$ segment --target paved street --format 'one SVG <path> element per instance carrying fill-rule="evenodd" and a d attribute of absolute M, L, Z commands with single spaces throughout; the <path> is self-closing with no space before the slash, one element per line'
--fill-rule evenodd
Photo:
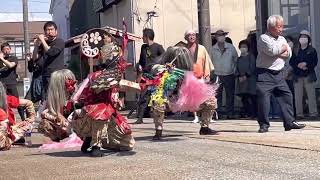
<path fill-rule="evenodd" d="M 93 158 L 82 154 L 78 148 L 46 151 L 40 151 L 37 145 L 47 140 L 37 132 L 33 134 L 34 148 L 15 147 L 9 151 L 0 153 L 0 179 L 99 179 L 309 179 L 320 179 L 320 147 L 318 143 L 320 138 L 320 121 L 306 122 L 308 126 L 303 130 L 284 132 L 280 122 L 272 122 L 271 132 L 266 134 L 258 134 L 256 122 L 248 120 L 232 120 L 218 121 L 214 126 L 221 134 L 214 136 L 198 136 L 199 125 L 185 120 L 166 120 L 165 128 L 166 128 L 164 140 L 157 142 L 150 141 L 153 135 L 153 125 L 151 119 L 147 119 L 145 124 L 133 126 L 136 142 L 136 146 L 133 152 L 124 152 L 116 153 L 105 151 L 105 158 Z"/>

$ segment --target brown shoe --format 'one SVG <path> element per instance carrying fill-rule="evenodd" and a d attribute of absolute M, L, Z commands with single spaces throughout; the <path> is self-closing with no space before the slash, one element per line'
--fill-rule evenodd
<path fill-rule="evenodd" d="M 161 140 L 162 136 L 162 130 L 156 130 L 155 136 L 153 136 L 153 140 Z"/>

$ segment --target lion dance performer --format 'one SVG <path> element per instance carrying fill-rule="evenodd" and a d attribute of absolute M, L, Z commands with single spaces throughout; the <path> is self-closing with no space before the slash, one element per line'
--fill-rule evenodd
<path fill-rule="evenodd" d="M 120 115 L 117 110 L 120 103 L 118 96 L 121 78 L 126 66 L 126 62 L 122 59 L 121 48 L 110 41 L 110 37 L 102 30 L 94 29 L 84 37 L 85 43 L 81 45 L 86 51 L 86 53 L 93 53 L 92 56 L 97 52 L 102 63 L 102 70 L 91 73 L 82 83 L 78 91 L 72 96 L 75 89 L 75 78 L 71 71 L 67 70 L 63 70 L 54 72 L 49 87 L 47 108 L 44 112 L 42 118 L 39 128 L 42 132 L 53 140 L 60 140 L 66 138 L 71 133 L 70 128 L 84 141 L 80 151 L 87 153 L 91 153 L 92 156 L 99 157 L 104 156 L 100 148 L 115 150 L 119 151 L 124 150 L 132 150 L 135 143 L 131 130 L 125 118 Z M 91 52 L 95 45 L 99 51 Z M 93 38 L 92 45 L 86 43 L 91 42 L 91 38 Z M 66 95 L 62 98 L 58 98 L 62 95 Z M 96 46 L 99 42 L 101 46 Z"/>

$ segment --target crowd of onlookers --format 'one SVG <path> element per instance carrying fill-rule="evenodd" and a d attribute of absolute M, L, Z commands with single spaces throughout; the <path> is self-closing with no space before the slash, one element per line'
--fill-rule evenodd
<path fill-rule="evenodd" d="M 190 51 L 195 60 L 195 65 L 198 58 L 208 58 L 212 67 L 208 67 L 210 74 L 209 80 L 214 81 L 218 76 L 220 86 L 217 93 L 218 105 L 218 114 L 221 119 L 225 118 L 229 119 L 236 118 L 256 118 L 257 114 L 256 80 L 256 59 L 258 54 L 257 47 L 257 38 L 255 33 L 250 33 L 246 39 L 240 41 L 238 45 L 234 45 L 227 32 L 219 30 L 212 35 L 212 47 L 206 51 L 208 56 L 200 57 L 204 47 L 198 44 L 193 47 L 187 47 Z M 290 59 L 286 61 L 285 68 L 285 75 L 286 81 L 293 95 L 294 113 L 297 118 L 305 118 L 304 109 L 304 100 L 307 100 L 308 108 L 308 118 L 315 119 L 318 115 L 315 90 L 315 83 L 317 79 L 315 71 L 318 62 L 316 50 L 311 46 L 311 34 L 307 31 L 303 29 L 297 39 L 287 35 L 286 39 L 293 51 Z M 51 73 L 56 70 L 63 68 L 63 51 L 64 45 L 63 41 L 57 37 L 57 28 L 54 22 L 48 22 L 44 27 L 45 35 L 39 35 L 35 41 L 35 49 L 33 53 L 27 56 L 29 60 L 28 67 L 29 71 L 33 73 L 32 84 L 26 98 L 36 102 L 44 99 Z M 0 80 L 6 87 L 8 94 L 18 97 L 16 71 L 18 63 L 17 58 L 11 55 L 11 46 L 7 43 L 1 44 L 0 63 Z M 143 73 L 148 73 L 152 64 L 154 64 L 165 50 L 161 45 L 153 41 L 155 35 L 152 29 L 145 29 L 143 32 L 143 40 L 145 44 L 141 48 L 141 52 L 137 67 L 138 79 L 140 79 Z M 271 95 L 270 118 L 281 118 L 280 108 L 275 96 Z M 138 116 L 141 122 L 147 108 L 147 96 L 141 96 L 141 100 Z M 192 41 L 197 42 L 196 32 L 192 31 L 187 31 L 185 35 L 185 40 L 189 43 Z M 235 97 L 241 98 L 241 109 L 235 109 Z M 24 120 L 24 109 L 19 107 L 19 114 Z M 195 122 L 197 122 L 197 117 L 195 113 Z M 303 98 L 305 93 L 308 98 Z M 222 97 L 224 93 L 225 91 L 225 98 Z"/>
<path fill-rule="evenodd" d="M 215 81 L 218 76 L 220 86 L 217 94 L 218 106 L 219 119 L 247 118 L 256 119 L 257 115 L 256 74 L 256 59 L 258 55 L 257 40 L 255 32 L 250 32 L 246 39 L 240 41 L 238 45 L 234 45 L 230 37 L 227 36 L 229 33 L 222 30 L 217 30 L 212 37 L 212 47 L 208 50 L 209 58 L 212 63 L 214 68 L 210 73 L 211 81 Z M 302 30 L 297 38 L 290 36 L 285 37 L 292 51 L 289 59 L 285 61 L 284 75 L 288 86 L 293 95 L 294 116 L 298 119 L 306 118 L 311 119 L 315 119 L 318 115 L 315 90 L 315 83 L 317 79 L 315 71 L 318 62 L 316 50 L 312 47 L 311 40 L 311 35 L 307 30 Z M 149 58 L 151 63 L 161 56 L 164 51 L 162 46 L 157 43 L 153 42 L 154 36 L 154 32 L 150 29 L 145 29 L 143 35 L 145 44 L 141 47 L 141 54 L 138 65 L 140 65 L 138 71 L 148 73 L 148 67 L 145 63 Z M 276 95 L 271 95 L 269 118 L 277 119 L 282 116 Z M 195 31 L 186 31 L 185 38 L 188 44 L 196 38 Z M 187 47 L 193 56 L 198 56 L 199 51 L 191 48 Z M 139 111 L 137 124 L 142 122 L 143 112 Z M 240 99 L 241 103 L 240 108 L 235 108 L 235 99 Z M 305 116 L 304 106 L 305 102 L 308 104 L 308 115 Z M 195 118 L 194 122 L 199 122 L 195 113 Z M 224 93 L 225 91 L 225 98 L 222 97 Z M 196 46 L 198 49 L 200 46 Z"/>

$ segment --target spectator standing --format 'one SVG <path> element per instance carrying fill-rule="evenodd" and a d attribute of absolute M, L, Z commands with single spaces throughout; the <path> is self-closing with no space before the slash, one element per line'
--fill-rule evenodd
<path fill-rule="evenodd" d="M 257 109 L 256 108 L 256 60 L 254 56 L 254 55 L 249 52 L 249 43 L 245 40 L 243 40 L 239 42 L 239 46 L 238 46 L 241 52 L 241 54 L 239 58 L 238 57 L 236 72 L 236 79 L 237 83 L 236 94 L 241 97 L 241 99 L 243 107 L 245 117 L 255 118 Z"/>
<path fill-rule="evenodd" d="M 35 42 L 34 53 L 33 59 L 42 59 L 43 63 L 41 72 L 42 78 L 42 100 L 46 100 L 47 98 L 47 91 L 51 75 L 53 72 L 59 70 L 64 69 L 64 49 L 65 45 L 64 40 L 58 37 L 58 33 L 57 26 L 54 21 L 49 21 L 44 24 L 43 30 L 44 28 L 44 34 L 36 35 L 36 37 L 37 41 Z"/>
<path fill-rule="evenodd" d="M 159 58 L 165 51 L 162 45 L 159 44 L 155 42 L 154 41 L 155 34 L 153 30 L 147 28 L 143 30 L 143 41 L 144 43 L 141 47 L 140 59 L 137 65 L 137 82 L 140 82 L 143 73 L 150 73 L 151 69 L 153 65 L 158 63 L 159 59 Z M 150 99 L 150 95 L 148 91 L 146 89 L 145 91 L 140 93 L 140 94 L 137 113 L 137 118 L 138 118 L 135 124 L 142 124 L 143 122 L 143 118 L 146 113 L 149 117 L 150 109 L 148 106 L 148 103 Z"/>
<path fill-rule="evenodd" d="M 18 76 L 16 72 L 16 69 L 18 65 L 18 60 L 16 56 L 11 55 L 11 46 L 6 42 L 1 45 L 0 60 L 0 81 L 4 84 L 6 88 L 7 94 L 15 97 L 19 99 L 19 96 L 17 88 L 17 78 Z M 24 110 L 20 105 L 17 109 L 20 116 L 23 121 L 25 118 L 24 114 Z"/>
<path fill-rule="evenodd" d="M 193 30 L 189 30 L 185 32 L 184 37 L 187 42 L 187 47 L 190 53 L 194 63 L 193 66 L 193 71 L 196 77 L 199 78 L 203 78 L 207 81 L 210 81 L 210 76 L 211 70 L 212 72 L 214 68 L 212 62 L 208 53 L 205 47 L 197 43 L 196 32 Z M 200 121 L 198 116 L 196 112 L 194 112 L 194 116 L 195 118 L 192 123 L 197 123 Z"/>
<path fill-rule="evenodd" d="M 300 32 L 299 40 L 300 48 L 298 52 L 297 56 L 290 61 L 290 65 L 292 66 L 294 75 L 294 81 L 295 99 L 297 118 L 304 118 L 303 107 L 303 90 L 306 90 L 308 100 L 309 116 L 310 119 L 316 119 L 318 115 L 316 99 L 315 90 L 315 83 L 317 79 L 315 71 L 315 67 L 317 66 L 318 60 L 317 53 L 316 49 L 312 47 L 311 42 L 311 37 L 309 32 L 305 30 Z"/>
<path fill-rule="evenodd" d="M 222 112 L 221 111 L 222 104 L 222 100 L 223 88 L 226 92 L 226 103 L 225 114 L 228 119 L 232 119 L 234 114 L 234 105 L 235 83 L 235 73 L 238 56 L 237 52 L 235 48 L 232 44 L 226 42 L 226 35 L 229 33 L 222 30 L 217 30 L 214 34 L 218 42 L 213 46 L 211 50 L 210 55 L 213 60 L 213 64 L 215 68 L 214 72 L 219 78 L 220 82 L 220 86 L 217 93 L 218 101 L 218 111 Z"/>

